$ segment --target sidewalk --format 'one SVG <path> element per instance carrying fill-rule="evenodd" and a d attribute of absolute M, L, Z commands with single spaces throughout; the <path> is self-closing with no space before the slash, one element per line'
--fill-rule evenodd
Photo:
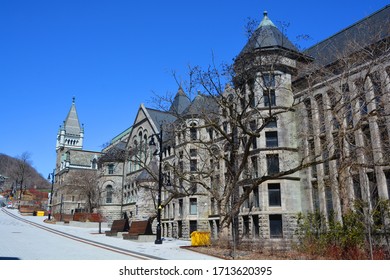
<path fill-rule="evenodd" d="M 66 233 L 92 241 L 128 250 L 139 253 L 158 257 L 163 259 L 172 260 L 219 260 L 217 258 L 191 251 L 186 249 L 180 248 L 182 246 L 190 246 L 191 242 L 189 241 L 168 238 L 164 239 L 163 244 L 157 245 L 152 242 L 142 242 L 126 240 L 120 237 L 113 237 L 105 236 L 104 232 L 110 228 L 101 228 L 101 233 L 100 235 L 98 225 L 96 228 L 80 227 L 72 225 L 56 224 L 45 223 L 44 221 L 48 217 L 30 216 L 21 216 L 16 209 L 4 209 L 8 212 L 35 223 L 41 224 L 47 227 Z"/>

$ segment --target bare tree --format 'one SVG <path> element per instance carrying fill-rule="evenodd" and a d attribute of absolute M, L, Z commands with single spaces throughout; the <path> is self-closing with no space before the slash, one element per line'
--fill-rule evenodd
<path fill-rule="evenodd" d="M 19 188 L 20 195 L 19 193 L 19 199 L 21 202 L 22 198 L 23 189 L 26 184 L 26 182 L 30 176 L 31 162 L 31 156 L 29 152 L 25 152 L 18 156 L 17 159 L 17 164 L 14 169 L 14 170 L 11 171 L 12 177 L 15 178 L 16 182 L 16 187 L 19 183 L 20 190 Z M 20 208 L 20 203 L 19 206 Z"/>
<path fill-rule="evenodd" d="M 389 191 L 389 157 L 389 85 L 389 62 L 390 46 L 387 37 L 390 31 L 389 22 L 381 23 L 381 28 L 373 30 L 372 26 L 379 27 L 366 21 L 308 50 L 309 54 L 315 57 L 315 61 L 302 68 L 301 75 L 294 84 L 301 122 L 299 134 L 307 160 L 323 161 L 318 165 L 314 165 L 308 173 L 312 192 L 313 211 L 318 211 L 326 215 L 327 219 L 333 218 L 342 223 L 343 217 L 353 210 L 361 213 L 366 229 L 366 238 L 371 258 L 373 257 L 374 235 L 386 232 L 386 218 L 381 222 L 383 226 L 379 231 L 374 222 L 378 211 L 384 213 L 383 200 L 388 199 Z"/>
<path fill-rule="evenodd" d="M 80 200 L 84 200 L 85 204 L 85 208 L 88 213 L 93 213 L 94 210 L 99 208 L 100 204 L 101 195 L 103 191 L 99 185 L 98 178 L 96 170 L 74 170 L 67 178 L 68 191 L 75 195 L 79 196 Z"/>

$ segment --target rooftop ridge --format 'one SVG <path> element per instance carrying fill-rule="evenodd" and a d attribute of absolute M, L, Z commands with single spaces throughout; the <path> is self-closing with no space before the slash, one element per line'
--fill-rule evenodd
<path fill-rule="evenodd" d="M 388 8 L 390 8 L 390 4 L 378 10 L 367 16 L 348 26 L 344 28 L 330 36 L 316 43 L 312 46 L 303 51 L 305 52 L 309 52 L 308 51 L 325 42 L 357 26 L 363 22 L 373 17 L 379 13 L 383 11 Z"/>

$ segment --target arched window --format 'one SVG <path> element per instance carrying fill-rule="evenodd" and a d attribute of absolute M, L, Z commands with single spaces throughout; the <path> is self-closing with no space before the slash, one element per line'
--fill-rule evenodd
<path fill-rule="evenodd" d="M 106 203 L 112 203 L 113 189 L 114 188 L 110 185 L 109 185 L 107 186 L 106 187 Z"/>

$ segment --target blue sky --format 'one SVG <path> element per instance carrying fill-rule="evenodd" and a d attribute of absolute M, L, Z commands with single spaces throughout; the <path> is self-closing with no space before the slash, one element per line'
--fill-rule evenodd
<path fill-rule="evenodd" d="M 268 0 L 215 1 L 211 0 L 183 1 L 175 0 L 155 1 L 105 0 L 0 0 L 0 153 L 16 157 L 26 151 L 30 153 L 33 166 L 45 176 L 55 168 L 55 151 L 56 135 L 70 108 L 74 95 L 80 122 L 85 125 L 85 150 L 101 150 L 103 144 L 107 142 L 132 124 L 140 102 L 152 107 L 151 100 L 154 94 L 163 95 L 176 92 L 178 87 L 171 74 L 174 70 L 185 81 L 188 65 L 208 66 L 214 53 L 217 62 L 230 62 L 241 50 L 247 39 L 244 33 L 244 27 L 249 18 L 261 21 L 265 9 L 276 26 L 286 22 L 289 26 L 286 32 L 291 41 L 305 47 L 311 46 L 387 5 L 389 1 L 373 0 L 306 1 Z M 298 35 L 310 35 L 310 41 L 297 41 Z"/>

